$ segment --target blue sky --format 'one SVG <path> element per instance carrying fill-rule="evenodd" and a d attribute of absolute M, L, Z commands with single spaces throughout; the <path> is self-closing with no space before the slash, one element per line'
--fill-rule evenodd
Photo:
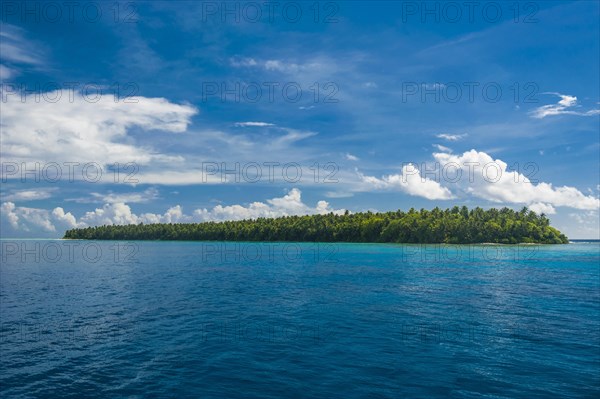
<path fill-rule="evenodd" d="M 599 98 L 600 10 L 598 1 L 478 2 L 221 2 L 157 1 L 145 2 L 25 3 L 7 1 L 1 8 L 2 149 L 1 231 L 3 237 L 60 237 L 66 228 L 111 223 L 198 221 L 330 212 L 466 206 L 529 208 L 548 214 L 553 224 L 572 238 L 599 238 L 600 139 Z"/>

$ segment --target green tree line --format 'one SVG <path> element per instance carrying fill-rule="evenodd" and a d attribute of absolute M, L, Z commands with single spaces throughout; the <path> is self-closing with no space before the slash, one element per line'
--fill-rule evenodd
<path fill-rule="evenodd" d="M 67 239 L 131 240 L 250 241 L 354 242 L 409 243 L 446 243 L 450 244 L 493 243 L 511 244 L 524 243 L 540 243 L 553 244 L 568 243 L 567 237 L 549 224 L 549 219 L 543 214 L 539 215 L 525 208 L 517 212 L 508 208 L 485 210 L 479 207 L 469 210 L 466 206 L 448 209 L 418 210 L 410 209 L 407 213 L 400 210 L 382 213 L 365 212 L 339 215 L 331 213 L 322 215 L 292 216 L 235 221 L 192 223 L 120 225 L 108 225 L 68 230 L 63 237 Z"/>

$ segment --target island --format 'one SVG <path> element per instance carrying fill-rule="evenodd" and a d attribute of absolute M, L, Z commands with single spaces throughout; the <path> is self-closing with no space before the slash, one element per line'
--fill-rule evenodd
<path fill-rule="evenodd" d="M 522 243 L 559 244 L 568 243 L 568 237 L 549 225 L 549 220 L 543 213 L 539 215 L 525 207 L 519 211 L 506 208 L 485 210 L 479 207 L 469 210 L 466 206 L 456 207 L 449 209 L 416 210 L 376 213 L 368 212 L 336 214 L 332 213 L 301 216 L 288 216 L 230 221 L 187 223 L 111 225 L 72 229 L 65 232 L 64 239 L 119 240 L 174 240 L 197 241 L 247 241 L 330 242 L 466 244 L 479 243 L 518 244 Z"/>

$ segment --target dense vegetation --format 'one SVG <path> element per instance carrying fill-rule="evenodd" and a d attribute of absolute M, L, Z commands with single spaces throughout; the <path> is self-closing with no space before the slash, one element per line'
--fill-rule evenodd
<path fill-rule="evenodd" d="M 485 210 L 478 208 L 470 210 L 465 206 L 444 210 L 438 209 L 417 211 L 413 209 L 407 212 L 397 211 L 382 213 L 371 212 L 339 215 L 333 214 L 302 216 L 290 216 L 271 219 L 261 218 L 253 220 L 174 224 L 111 225 L 68 230 L 63 238 L 72 239 L 122 240 L 199 240 L 240 241 L 299 241 L 322 242 L 378 242 L 401 243 L 502 243 L 506 244 L 527 243 L 542 243 L 555 244 L 568 242 L 567 237 L 549 225 L 549 219 L 543 214 L 539 215 L 525 208 L 518 212 L 507 208 Z"/>

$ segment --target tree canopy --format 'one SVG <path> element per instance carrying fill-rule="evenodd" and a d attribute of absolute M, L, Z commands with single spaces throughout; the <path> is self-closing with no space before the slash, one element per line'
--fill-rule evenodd
<path fill-rule="evenodd" d="M 67 239 L 123 240 L 176 240 L 199 241 L 273 241 L 407 243 L 443 243 L 454 244 L 487 243 L 515 244 L 520 243 L 540 243 L 553 244 L 568 243 L 567 237 L 549 224 L 549 219 L 543 214 L 539 215 L 525 208 L 517 212 L 508 208 L 485 210 L 479 207 L 469 210 L 466 206 L 448 209 L 418 210 L 410 209 L 407 213 L 400 210 L 382 213 L 365 212 L 339 215 L 331 213 L 321 215 L 291 216 L 234 221 L 192 223 L 120 225 L 108 225 L 68 230 L 63 237 Z"/>

